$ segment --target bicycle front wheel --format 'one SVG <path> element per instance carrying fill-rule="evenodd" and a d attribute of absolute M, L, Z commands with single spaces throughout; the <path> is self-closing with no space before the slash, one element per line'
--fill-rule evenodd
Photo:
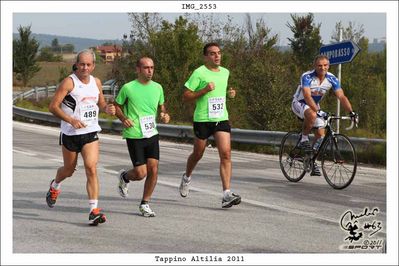
<path fill-rule="evenodd" d="M 306 172 L 303 164 L 304 160 L 304 155 L 302 150 L 298 148 L 298 144 L 300 139 L 301 134 L 297 132 L 288 132 L 283 138 L 281 142 L 279 154 L 280 167 L 284 175 L 289 181 L 293 182 L 297 182 L 301 180 L 304 176 Z"/>
<path fill-rule="evenodd" d="M 350 185 L 354 178 L 356 173 L 357 165 L 357 157 L 355 149 L 349 138 L 344 135 L 340 134 L 336 134 L 329 138 L 323 146 L 321 162 L 323 174 L 328 184 L 335 189 L 343 189 Z"/>

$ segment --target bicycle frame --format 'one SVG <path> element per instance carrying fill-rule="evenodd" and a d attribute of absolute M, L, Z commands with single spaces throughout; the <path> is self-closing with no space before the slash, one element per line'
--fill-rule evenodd
<path fill-rule="evenodd" d="M 333 137 L 337 133 L 332 129 L 331 125 L 331 121 L 334 120 L 352 120 L 351 125 L 345 130 L 349 130 L 352 129 L 355 124 L 357 128 L 357 121 L 353 121 L 351 117 L 343 116 L 338 116 L 332 115 L 327 117 L 326 124 L 325 128 L 326 132 L 322 142 L 316 152 L 313 152 L 313 157 L 312 155 L 311 159 L 314 163 L 318 157 L 321 151 L 323 151 L 323 149 L 325 145 L 326 142 Z"/>

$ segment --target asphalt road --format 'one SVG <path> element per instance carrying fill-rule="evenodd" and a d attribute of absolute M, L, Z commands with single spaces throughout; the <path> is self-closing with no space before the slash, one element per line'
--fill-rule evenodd
<path fill-rule="evenodd" d="M 143 189 L 143 181 L 131 183 L 128 199 L 122 199 L 117 192 L 117 173 L 121 168 L 128 169 L 131 165 L 125 142 L 120 136 L 100 134 L 100 160 L 99 164 L 100 192 L 99 205 L 107 215 L 108 221 L 96 227 L 87 226 L 88 205 L 83 164 L 79 158 L 77 173 L 62 183 L 62 191 L 55 207 L 51 209 L 46 206 L 45 197 L 50 181 L 54 176 L 57 168 L 62 165 L 61 149 L 58 143 L 59 128 L 13 122 L 13 253 L 124 253 L 129 254 L 150 253 L 154 263 L 161 263 L 154 257 L 158 254 L 173 253 L 185 254 L 198 253 L 211 255 L 216 253 L 243 254 L 307 253 L 385 253 L 385 248 L 377 245 L 386 241 L 386 169 L 360 165 L 353 183 L 345 190 L 333 190 L 322 177 L 313 177 L 306 175 L 300 183 L 289 183 L 280 172 L 277 156 L 232 151 L 233 166 L 232 189 L 242 196 L 242 203 L 229 209 L 221 209 L 222 193 L 218 167 L 219 160 L 216 148 L 208 148 L 193 175 L 192 190 L 187 198 L 182 198 L 177 191 L 186 160 L 192 149 L 191 145 L 161 141 L 161 156 L 158 182 L 150 205 L 157 215 L 154 219 L 141 217 L 138 209 Z M 341 228 L 341 217 L 357 226 L 352 232 Z"/>

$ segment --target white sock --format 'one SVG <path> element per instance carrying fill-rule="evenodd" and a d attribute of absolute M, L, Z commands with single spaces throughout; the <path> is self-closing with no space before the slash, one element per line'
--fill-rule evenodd
<path fill-rule="evenodd" d="M 302 134 L 301 142 L 305 141 L 309 141 L 309 136 L 307 135 Z"/>
<path fill-rule="evenodd" d="M 97 208 L 98 204 L 98 200 L 92 199 L 90 199 L 89 201 L 90 213 L 93 209 Z"/>
<path fill-rule="evenodd" d="M 51 185 L 51 187 L 57 190 L 59 190 L 61 186 L 61 183 L 56 183 L 55 180 L 55 178 Z"/>
<path fill-rule="evenodd" d="M 188 175 L 184 174 L 184 179 L 186 182 L 190 182 L 191 180 L 191 176 L 186 176 Z"/>
<path fill-rule="evenodd" d="M 224 197 L 225 197 L 230 193 L 230 189 L 227 189 L 223 191 Z"/>

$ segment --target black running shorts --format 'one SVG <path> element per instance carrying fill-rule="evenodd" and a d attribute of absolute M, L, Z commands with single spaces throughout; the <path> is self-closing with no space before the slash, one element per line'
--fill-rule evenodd
<path fill-rule="evenodd" d="M 231 133 L 231 127 L 228 120 L 224 120 L 226 121 L 214 122 L 194 122 L 193 125 L 194 133 L 197 138 L 202 139 L 207 139 L 216 132 L 219 131 L 227 132 Z"/>
<path fill-rule="evenodd" d="M 69 136 L 62 133 L 60 133 L 59 144 L 62 145 L 68 150 L 72 152 L 81 152 L 82 149 L 85 144 L 90 143 L 94 141 L 98 141 L 98 137 L 97 132 L 90 132 L 92 133 L 88 133 L 80 135 L 73 135 Z"/>
<path fill-rule="evenodd" d="M 153 158 L 157 160 L 159 160 L 159 136 L 158 134 L 151 137 L 152 138 L 135 139 L 131 139 L 127 138 L 126 140 L 129 153 L 132 162 L 134 166 L 139 166 L 147 163 L 147 158 Z"/>

